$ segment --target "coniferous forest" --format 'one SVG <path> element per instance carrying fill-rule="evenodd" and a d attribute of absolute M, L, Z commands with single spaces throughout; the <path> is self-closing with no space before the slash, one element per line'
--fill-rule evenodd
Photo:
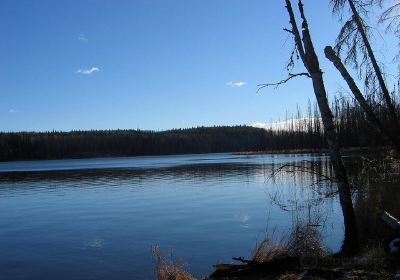
<path fill-rule="evenodd" d="M 266 129 L 247 126 L 224 126 L 202 127 L 161 131 L 127 130 L 100 130 L 61 132 L 56 131 L 46 132 L 6 132 L 0 133 L 0 161 L 18 160 L 49 159 L 123 156 L 165 155 L 199 153 L 281 151 L 306 149 L 307 150 L 321 150 L 326 148 L 321 121 L 316 105 L 309 105 L 303 113 L 299 108 L 295 114 L 288 116 L 283 125 L 272 127 Z M 355 101 L 348 98 L 340 97 L 333 100 L 332 105 L 338 137 L 342 147 L 377 147 L 387 145 L 386 141 L 371 128 L 366 120 L 363 111 Z M 390 126 L 385 107 L 374 106 L 376 114 L 382 121 L 387 130 L 396 133 L 395 129 Z"/>

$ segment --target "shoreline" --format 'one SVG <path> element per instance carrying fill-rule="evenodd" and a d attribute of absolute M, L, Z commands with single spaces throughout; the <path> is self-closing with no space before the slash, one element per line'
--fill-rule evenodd
<path fill-rule="evenodd" d="M 258 151 L 238 152 L 234 154 L 244 155 L 248 155 L 267 154 L 324 154 L 329 153 L 329 150 L 325 148 L 326 149 L 296 149 L 274 150 Z M 348 147 L 346 148 L 342 148 L 341 151 L 345 153 L 358 152 L 362 152 L 371 151 L 371 148 L 365 147 Z M 373 149 L 377 150 L 386 149 L 386 147 L 377 147 Z"/>
<path fill-rule="evenodd" d="M 327 149 L 286 149 L 282 150 L 275 150 L 253 151 L 233 151 L 219 152 L 179 153 L 169 154 L 171 153 L 161 154 L 154 154 L 132 155 L 101 155 L 85 156 L 67 157 L 45 158 L 38 158 L 16 159 L 8 160 L 0 159 L 0 163 L 15 162 L 22 162 L 45 161 L 70 160 L 93 159 L 127 158 L 146 157 L 169 156 L 174 156 L 195 155 L 218 154 L 250 155 L 287 154 L 324 154 L 330 151 Z M 341 151 L 345 153 L 366 152 L 386 150 L 388 147 L 349 147 L 347 148 L 342 148 Z"/>

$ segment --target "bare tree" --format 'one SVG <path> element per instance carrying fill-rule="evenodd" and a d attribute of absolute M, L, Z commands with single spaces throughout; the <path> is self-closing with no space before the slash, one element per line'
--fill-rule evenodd
<path fill-rule="evenodd" d="M 290 0 L 285 0 L 287 9 L 289 16 L 291 29 L 284 29 L 292 35 L 295 43 L 295 47 L 289 60 L 288 71 L 294 62 L 294 57 L 298 54 L 307 72 L 294 75 L 289 72 L 289 78 L 277 84 L 266 84 L 260 86 L 278 85 L 291 79 L 298 76 L 305 76 L 311 78 L 315 95 L 323 124 L 325 137 L 328 145 L 331 161 L 335 174 L 335 178 L 338 185 L 339 197 L 344 219 L 345 231 L 345 236 L 342 247 L 342 252 L 349 254 L 356 252 L 358 249 L 358 237 L 356 224 L 349 182 L 340 151 L 331 109 L 330 109 L 323 78 L 323 73 L 320 67 L 319 60 L 314 48 L 307 20 L 304 11 L 304 7 L 302 1 L 298 0 L 298 6 L 300 13 L 302 23 L 301 27 L 302 29 L 300 33 Z"/>
<path fill-rule="evenodd" d="M 400 37 L 400 13 L 399 15 L 400 9 L 400 4 L 399 2 L 395 2 L 384 10 L 379 19 L 379 23 L 385 23 L 386 25 L 386 31 L 390 31 L 394 33 L 396 36 Z M 381 5 L 385 1 L 383 0 L 379 0 L 379 4 Z"/>
<path fill-rule="evenodd" d="M 330 45 L 325 48 L 325 55 L 334 65 L 347 83 L 353 95 L 358 102 L 365 113 L 368 122 L 373 129 L 386 140 L 390 143 L 396 151 L 400 152 L 400 144 L 398 138 L 391 133 L 384 127 L 379 119 L 375 114 L 373 109 L 364 97 L 359 88 L 341 60 Z"/>
<path fill-rule="evenodd" d="M 400 131 L 400 124 L 397 115 L 396 109 L 385 81 L 384 76 L 373 51 L 370 42 L 368 34 L 368 27 L 360 14 L 359 9 L 363 14 L 367 14 L 367 8 L 377 3 L 380 3 L 384 0 L 331 0 L 333 7 L 333 12 L 341 12 L 346 3 L 348 3 L 352 16 L 343 26 L 339 34 L 336 44 L 336 49 L 339 54 L 344 46 L 346 46 L 348 51 L 345 62 L 351 62 L 358 68 L 357 56 L 362 54 L 361 64 L 367 65 L 366 81 L 372 77 L 376 78 L 384 100 L 388 109 L 390 117 L 395 127 L 396 131 Z M 386 15 L 389 15 L 394 10 L 386 11 Z M 371 71 L 368 67 L 368 62 L 371 62 Z"/>

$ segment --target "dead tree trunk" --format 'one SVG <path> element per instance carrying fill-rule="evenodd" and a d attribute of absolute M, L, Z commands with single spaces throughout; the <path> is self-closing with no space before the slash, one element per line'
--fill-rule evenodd
<path fill-rule="evenodd" d="M 345 235 L 342 247 L 342 253 L 352 254 L 358 250 L 358 238 L 356 222 L 347 174 L 343 163 L 335 130 L 333 119 L 333 115 L 330 109 L 323 78 L 323 74 L 320 68 L 318 57 L 315 51 L 309 30 L 308 23 L 305 16 L 302 1 L 299 0 L 298 5 L 302 20 L 302 35 L 300 35 L 290 0 L 285 0 L 290 19 L 292 29 L 288 31 L 293 34 L 296 46 L 300 57 L 312 80 L 314 91 L 324 127 L 324 131 L 329 150 L 331 160 L 338 186 L 340 202 L 344 219 L 345 231 Z"/>
<path fill-rule="evenodd" d="M 393 146 L 396 151 L 400 152 L 400 145 L 399 140 L 395 137 L 388 130 L 384 128 L 381 122 L 375 114 L 373 110 L 366 100 L 350 74 L 347 70 L 345 66 L 335 52 L 332 47 L 328 46 L 324 49 L 325 55 L 334 65 L 347 83 L 353 95 L 358 102 L 365 113 L 367 118 L 367 120 L 371 127 Z"/>
<path fill-rule="evenodd" d="M 379 85 L 382 91 L 383 97 L 388 108 L 390 116 L 394 125 L 395 125 L 396 131 L 400 131 L 400 124 L 397 115 L 396 109 L 392 101 L 389 91 L 387 87 L 381 70 L 378 64 L 373 51 L 367 35 L 361 18 L 356 8 L 353 0 L 348 0 L 349 5 L 354 17 L 357 27 L 357 28 L 360 33 L 365 47 L 372 64 L 375 73 L 379 83 Z"/>

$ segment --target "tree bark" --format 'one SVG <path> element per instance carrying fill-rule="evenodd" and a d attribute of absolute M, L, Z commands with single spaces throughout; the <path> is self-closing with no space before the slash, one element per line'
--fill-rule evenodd
<path fill-rule="evenodd" d="M 316 98 L 324 128 L 325 137 L 328 145 L 331 162 L 334 170 L 339 192 L 339 198 L 343 214 L 345 229 L 345 235 L 342 247 L 342 252 L 348 254 L 354 254 L 358 249 L 358 237 L 355 217 L 349 183 L 345 167 L 344 167 L 333 120 L 333 115 L 330 109 L 323 78 L 323 74 L 320 68 L 318 57 L 315 51 L 309 30 L 308 23 L 304 13 L 304 8 L 301 0 L 299 0 L 298 5 L 302 21 L 302 36 L 300 36 L 290 0 L 285 0 L 290 19 L 290 23 L 292 27 L 292 32 L 295 38 L 295 42 L 301 58 L 304 65 L 311 77 Z"/>
<path fill-rule="evenodd" d="M 343 63 L 335 52 L 331 46 L 327 46 L 324 51 L 326 56 L 334 65 L 347 83 L 353 95 L 358 102 L 365 113 L 369 124 L 378 133 L 387 141 L 388 141 L 397 152 L 400 152 L 400 145 L 399 140 L 395 137 L 388 130 L 384 128 L 381 122 L 375 114 L 373 110 L 366 100 L 350 74 Z"/>
<path fill-rule="evenodd" d="M 352 12 L 354 16 L 357 26 L 357 28 L 360 33 L 367 51 L 369 57 L 376 75 L 386 104 L 389 110 L 390 116 L 396 128 L 396 131 L 400 131 L 400 126 L 399 121 L 397 117 L 397 113 L 384 79 L 380 68 L 378 64 L 373 51 L 360 16 L 356 8 L 353 0 L 348 0 L 349 5 Z"/>

